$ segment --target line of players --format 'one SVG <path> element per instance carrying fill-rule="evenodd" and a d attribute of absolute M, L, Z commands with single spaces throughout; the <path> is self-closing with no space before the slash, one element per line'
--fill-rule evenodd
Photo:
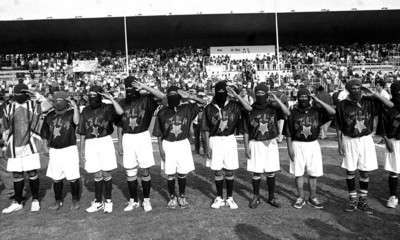
<path fill-rule="evenodd" d="M 28 174 L 32 200 L 31 211 L 39 211 L 39 180 L 37 171 L 40 167 L 39 148 L 36 140 L 41 137 L 47 140 L 49 148 L 49 162 L 46 175 L 54 180 L 55 204 L 49 208 L 56 210 L 62 207 L 63 178 L 70 182 L 72 197 L 71 209 L 79 209 L 80 191 L 79 158 L 83 159 L 85 171 L 94 175 L 94 200 L 86 211 L 111 213 L 113 208 L 112 197 L 112 171 L 118 167 L 112 136 L 114 123 L 118 128 L 119 148 L 123 150 L 123 165 L 125 169 L 130 198 L 124 211 L 130 211 L 142 206 L 146 212 L 152 210 L 150 199 L 151 179 L 149 168 L 155 164 L 149 127 L 153 114 L 159 105 L 155 98 L 163 100 L 165 106 L 158 111 L 152 135 L 157 136 L 162 168 L 167 176 L 167 188 L 170 197 L 167 208 L 187 208 L 189 204 L 185 196 L 186 176 L 195 169 L 189 138 L 190 127 L 199 112 L 203 112 L 200 121 L 201 129 L 205 137 L 205 149 L 208 159 L 206 164 L 215 174 L 216 197 L 210 207 L 216 209 L 226 206 L 232 209 L 239 208 L 233 198 L 234 171 L 239 168 L 238 150 L 235 135 L 237 131 L 244 134 L 244 145 L 248 171 L 252 173 L 253 198 L 249 204 L 249 208 L 256 208 L 260 203 L 260 187 L 262 174 L 266 174 L 269 204 L 275 207 L 281 206 L 275 195 L 275 175 L 280 169 L 279 153 L 277 139 L 279 134 L 278 121 L 285 118 L 285 132 L 290 160 L 290 173 L 295 176 L 298 196 L 292 207 L 301 208 L 307 203 L 318 209 L 324 208 L 316 194 L 317 178 L 323 175 L 323 164 L 320 146 L 317 140 L 322 125 L 335 118 L 338 137 L 338 151 L 343 158 L 342 167 L 346 170 L 349 199 L 346 211 L 361 210 L 372 215 L 372 210 L 367 203 L 369 172 L 378 168 L 376 153 L 372 137 L 374 116 L 379 116 L 378 133 L 385 139 L 387 148 L 385 168 L 389 173 L 390 197 L 388 201 L 388 207 L 397 207 L 396 187 L 400 164 L 400 82 L 391 84 L 392 102 L 370 91 L 363 91 L 360 80 L 352 80 L 345 84 L 350 96 L 337 104 L 336 109 L 324 103 L 304 88 L 299 89 L 297 97 L 298 103 L 290 110 L 273 94 L 269 92 L 266 84 L 260 84 L 254 89 L 255 103 L 250 105 L 223 81 L 216 83 L 214 99 L 207 106 L 204 100 L 185 92 L 174 86 L 169 87 L 166 94 L 136 81 L 131 76 L 125 79 L 126 98 L 119 103 L 97 86 L 91 87 L 88 97 L 89 105 L 80 113 L 77 104 L 64 92 L 56 92 L 53 97 L 53 109 L 43 117 L 43 96 L 29 91 L 26 85 L 20 84 L 14 88 L 14 102 L 7 106 L 5 113 L 6 124 L 8 128 L 7 147 L 9 156 L 6 169 L 13 173 L 15 197 L 10 206 L 2 210 L 3 214 L 23 210 L 24 173 Z M 307 173 L 310 192 L 307 202 L 303 189 L 305 172 Z M 138 198 L 138 177 L 140 177 L 144 200 L 140 203 Z M 356 191 L 355 177 L 359 170 L 359 192 Z M 80 158 L 76 140 L 76 131 L 80 136 Z M 103 103 L 102 98 L 108 99 L 112 104 Z M 29 98 L 33 94 L 37 96 L 35 102 Z M 226 187 L 226 199 L 223 194 L 224 182 Z M 142 89 L 149 93 L 142 96 Z M 178 194 L 175 186 L 178 181 Z"/>

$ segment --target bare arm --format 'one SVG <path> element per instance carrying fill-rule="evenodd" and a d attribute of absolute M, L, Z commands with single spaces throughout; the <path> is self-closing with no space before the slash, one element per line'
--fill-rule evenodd
<path fill-rule="evenodd" d="M 276 102 L 277 102 L 281 109 L 283 113 L 287 116 L 291 115 L 290 114 L 290 111 L 287 106 L 283 103 L 282 102 L 275 94 L 271 93 L 272 96 Z"/>
<path fill-rule="evenodd" d="M 385 105 L 390 108 L 392 108 L 394 106 L 393 102 L 389 100 L 384 97 L 377 94 L 378 93 L 373 93 L 373 96 L 378 99 Z"/>
<path fill-rule="evenodd" d="M 336 113 L 335 109 L 331 106 L 320 100 L 320 99 L 313 95 L 312 98 L 324 108 L 328 113 L 328 114 L 333 115 L 337 114 Z"/>
<path fill-rule="evenodd" d="M 227 88 L 228 94 L 237 99 L 238 99 L 238 100 L 244 108 L 245 109 L 248 111 L 251 111 L 252 109 L 251 105 L 233 90 L 232 88 L 228 87 Z"/>

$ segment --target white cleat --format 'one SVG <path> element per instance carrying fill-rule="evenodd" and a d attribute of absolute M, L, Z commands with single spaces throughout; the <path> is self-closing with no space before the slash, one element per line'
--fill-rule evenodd
<path fill-rule="evenodd" d="M 93 213 L 101 210 L 105 207 L 104 206 L 102 202 L 96 202 L 94 201 L 92 202 L 90 207 L 86 209 L 86 212 L 91 213 Z"/>
<path fill-rule="evenodd" d="M 143 202 L 142 204 L 145 212 L 148 212 L 152 210 L 151 201 L 150 203 L 150 198 L 144 198 Z"/>
<path fill-rule="evenodd" d="M 113 208 L 113 204 L 111 200 L 110 199 L 106 199 L 105 203 L 104 204 L 104 213 L 112 213 Z"/>
<path fill-rule="evenodd" d="M 216 197 L 214 201 L 211 206 L 211 208 L 215 209 L 219 209 L 221 207 L 225 206 L 225 201 L 220 197 Z"/>
<path fill-rule="evenodd" d="M 227 204 L 230 208 L 231 209 L 238 209 L 238 205 L 236 203 L 233 199 L 232 197 L 228 197 L 226 201 L 226 206 Z"/>
<path fill-rule="evenodd" d="M 131 211 L 139 207 L 140 205 L 139 203 L 134 201 L 134 199 L 130 199 L 127 206 L 124 209 L 125 212 Z"/>
<path fill-rule="evenodd" d="M 398 205 L 398 198 L 396 196 L 392 196 L 388 199 L 387 203 L 387 207 L 390 208 L 396 208 Z"/>
<path fill-rule="evenodd" d="M 32 200 L 31 206 L 31 210 L 29 211 L 34 212 L 38 212 L 40 210 L 40 206 L 39 201 L 35 199 L 36 200 Z"/>
<path fill-rule="evenodd" d="M 23 209 L 23 205 L 18 203 L 15 201 L 13 201 L 10 205 L 10 206 L 2 210 L 3 215 L 4 214 L 8 214 L 10 213 L 19 211 Z"/>

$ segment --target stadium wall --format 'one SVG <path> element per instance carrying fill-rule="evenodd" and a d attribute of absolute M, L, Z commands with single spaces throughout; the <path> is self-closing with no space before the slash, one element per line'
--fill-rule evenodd
<path fill-rule="evenodd" d="M 164 48 L 189 45 L 197 47 L 244 45 L 266 45 L 275 43 L 275 29 L 274 14 L 256 13 L 258 14 L 226 14 L 204 15 L 188 15 L 132 17 L 127 17 L 129 48 Z M 42 20 L 12 21 L 0 21 L 0 52 L 20 52 L 70 50 L 84 50 L 88 49 L 99 50 L 105 49 L 124 50 L 123 17 L 111 17 L 110 18 Z M 400 10 L 379 10 L 377 11 L 361 11 L 289 13 L 278 13 L 279 24 L 280 44 L 286 44 L 311 43 L 311 44 L 326 43 L 383 42 L 400 42 Z"/>

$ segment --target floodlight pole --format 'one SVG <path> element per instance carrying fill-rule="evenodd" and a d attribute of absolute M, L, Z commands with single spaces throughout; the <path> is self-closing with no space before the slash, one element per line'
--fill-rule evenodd
<path fill-rule="evenodd" d="M 278 22 L 277 6 L 277 2 L 276 0 L 274 1 L 275 5 L 275 22 L 276 38 L 276 42 L 277 66 L 278 77 L 278 81 L 279 87 L 281 84 L 280 68 L 280 64 L 279 47 L 279 39 Z"/>
<path fill-rule="evenodd" d="M 125 44 L 125 48 L 126 64 L 126 74 L 130 75 L 129 74 L 129 65 L 128 48 L 127 33 L 127 29 L 126 16 L 124 16 L 124 28 Z"/>

